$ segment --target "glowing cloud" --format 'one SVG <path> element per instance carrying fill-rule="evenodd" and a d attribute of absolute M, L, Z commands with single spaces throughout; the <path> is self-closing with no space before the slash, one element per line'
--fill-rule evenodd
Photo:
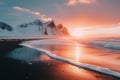
<path fill-rule="evenodd" d="M 38 17 L 43 21 L 46 22 L 52 20 L 52 18 L 48 17 L 47 18 L 45 14 L 41 14 L 40 12 L 33 11 L 29 9 L 23 8 L 18 6 L 14 6 L 13 9 L 20 11 L 22 11 L 30 13 Z"/>
<path fill-rule="evenodd" d="M 75 5 L 79 2 L 76 0 L 69 0 L 66 4 L 66 5 L 71 6 L 71 5 Z"/>
<path fill-rule="evenodd" d="M 96 2 L 96 0 L 77 0 L 81 3 L 90 4 Z"/>
<path fill-rule="evenodd" d="M 96 0 L 67 0 L 69 1 L 65 4 L 69 6 L 70 6 L 82 3 L 85 4 L 90 4 L 96 2 Z"/>

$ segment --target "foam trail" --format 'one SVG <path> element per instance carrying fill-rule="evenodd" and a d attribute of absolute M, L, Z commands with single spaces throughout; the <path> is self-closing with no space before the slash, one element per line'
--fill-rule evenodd
<path fill-rule="evenodd" d="M 92 71 L 106 75 L 117 78 L 118 79 L 120 79 L 120 73 L 113 71 L 107 68 L 97 66 L 88 64 L 79 63 L 79 64 L 69 60 L 61 57 L 54 54 L 53 54 L 47 50 L 39 48 L 26 44 L 22 44 L 24 43 L 20 44 L 20 45 L 34 49 L 39 51 L 43 51 L 43 55 L 44 54 L 48 56 L 53 59 L 57 60 L 68 63 L 69 64 L 73 65 L 77 67 L 81 68 Z"/>

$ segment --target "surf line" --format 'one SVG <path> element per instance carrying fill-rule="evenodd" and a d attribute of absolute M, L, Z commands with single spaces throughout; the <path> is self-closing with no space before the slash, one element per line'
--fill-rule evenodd
<path fill-rule="evenodd" d="M 53 59 L 58 60 L 62 62 L 64 62 L 72 65 L 77 67 L 85 69 L 91 71 L 102 74 L 113 77 L 117 79 L 120 79 L 120 73 L 113 71 L 107 68 L 102 67 L 93 65 L 80 63 L 79 64 L 69 60 L 56 55 L 51 53 L 50 51 L 43 49 L 39 48 L 26 44 L 21 43 L 20 45 L 19 43 L 19 45 L 27 47 L 33 49 L 40 51 L 44 52 L 42 53 Z"/>

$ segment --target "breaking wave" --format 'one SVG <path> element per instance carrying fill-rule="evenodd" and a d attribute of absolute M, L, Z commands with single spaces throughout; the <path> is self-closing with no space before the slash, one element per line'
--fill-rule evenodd
<path fill-rule="evenodd" d="M 120 80 L 120 73 L 113 71 L 108 68 L 106 68 L 102 67 L 89 64 L 78 63 L 67 59 L 56 55 L 52 53 L 48 50 L 40 48 L 40 47 L 38 46 L 42 44 L 42 46 L 44 41 L 44 43 L 45 44 L 45 42 L 46 42 L 48 42 L 43 40 L 42 42 L 41 40 L 39 41 L 28 41 L 21 44 L 20 45 L 31 48 L 38 51 L 43 52 L 43 54 L 47 55 L 48 56 L 53 59 L 58 60 L 62 62 L 64 62 L 72 65 L 77 67 L 85 69 L 99 73 L 103 74 L 117 78 L 119 78 Z M 51 41 L 49 40 L 51 42 L 47 43 L 46 43 L 47 45 L 50 44 L 55 45 L 56 44 L 60 44 L 60 45 L 64 44 L 64 45 L 68 43 L 65 41 L 66 42 L 62 41 L 58 41 L 58 42 L 55 40 L 52 41 L 51 39 Z M 71 45 L 75 45 L 78 43 L 74 42 L 72 43 L 71 44 Z M 102 46 L 104 45 L 99 45 Z"/>
<path fill-rule="evenodd" d="M 98 47 L 99 48 L 112 50 L 119 51 L 120 49 L 120 38 L 117 38 L 113 39 L 104 39 L 106 40 L 102 39 L 104 40 L 99 40 L 87 42 L 87 46 L 88 45 L 95 47 Z"/>

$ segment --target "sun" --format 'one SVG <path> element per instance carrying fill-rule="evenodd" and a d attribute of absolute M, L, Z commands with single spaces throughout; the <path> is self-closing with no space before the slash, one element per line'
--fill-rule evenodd
<path fill-rule="evenodd" d="M 79 38 L 84 36 L 84 31 L 80 28 L 72 28 L 70 31 L 71 35 L 74 37 Z"/>

